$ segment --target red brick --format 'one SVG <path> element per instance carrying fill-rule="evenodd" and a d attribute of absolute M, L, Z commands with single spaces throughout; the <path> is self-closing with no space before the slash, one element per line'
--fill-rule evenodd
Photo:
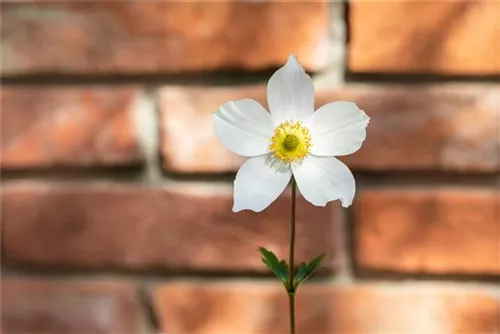
<path fill-rule="evenodd" d="M 217 88 L 201 87 L 189 88 L 172 86 L 174 87 L 166 87 L 160 91 L 161 128 L 161 151 L 163 158 L 163 168 L 168 171 L 196 173 L 201 172 L 220 172 L 235 171 L 246 160 L 229 151 L 220 143 L 215 134 L 213 125 L 212 112 L 216 111 L 222 104 L 230 100 L 245 98 L 253 98 L 265 105 L 265 87 L 255 87 Z"/>
<path fill-rule="evenodd" d="M 2 296 L 2 332 L 6 334 L 25 334 L 50 333 L 57 334 L 66 333 L 70 334 L 109 333 L 139 333 L 139 305 L 134 294 L 133 287 L 126 284 L 122 284 L 106 282 L 78 282 L 56 281 L 42 281 L 31 279 L 3 279 L 1 284 Z"/>
<path fill-rule="evenodd" d="M 463 274 L 485 274 L 500 275 L 500 191 L 442 188 L 423 190 L 373 190 L 360 193 L 355 208 L 356 212 L 355 227 L 356 261 L 361 268 L 396 271 L 412 273 Z"/>
<path fill-rule="evenodd" d="M 500 170 L 500 149 L 499 124 L 500 87 L 495 85 L 392 86 L 350 85 L 340 89 L 319 91 L 316 100 L 317 107 L 336 100 L 348 100 L 356 102 L 371 118 L 366 140 L 361 150 L 352 155 L 343 158 L 351 168 L 362 170 L 445 170 L 479 172 L 494 172 Z M 221 145 L 214 133 L 211 114 L 227 101 L 247 97 L 255 99 L 266 105 L 265 86 L 254 87 L 218 88 L 196 87 L 192 88 L 166 87 L 161 91 L 162 131 L 162 152 L 165 170 L 180 172 L 212 172 L 235 171 L 244 161 Z"/>
<path fill-rule="evenodd" d="M 270 248 L 283 258 L 288 257 L 289 229 L 289 198 L 282 196 L 264 212 L 259 214 L 247 211 L 235 214 L 231 211 L 232 195 L 227 191 L 210 188 L 204 193 L 195 193 L 191 190 L 176 188 L 172 190 L 128 185 L 98 186 L 86 187 L 75 185 L 36 185 L 32 183 L 4 185 L 2 197 L 3 258 L 7 264 L 46 267 L 65 267 L 109 270 L 115 268 L 132 270 L 217 271 L 229 272 L 266 270 L 257 251 L 259 245 Z M 313 206 L 300 199 L 297 206 L 297 261 L 309 260 L 323 252 L 328 252 L 329 256 L 325 262 L 325 268 L 332 268 L 335 262 L 336 247 L 337 205 L 333 204 L 326 209 Z"/>
<path fill-rule="evenodd" d="M 20 74 L 53 73 L 71 74 L 108 73 L 173 73 L 235 68 L 257 70 L 282 65 L 291 53 L 295 53 L 308 69 L 318 69 L 328 62 L 327 44 L 328 26 L 327 4 L 323 2 L 279 2 L 269 1 L 249 2 L 229 1 L 216 3 L 159 1 L 153 2 L 101 2 L 73 1 L 69 2 L 11 2 L 2 4 L 3 16 L 2 28 L 3 74 L 11 76 Z"/>
<path fill-rule="evenodd" d="M 393 73 L 423 73 L 477 75 L 487 75 L 500 74 L 500 3 L 496 1 L 453 1 L 431 2 L 407 1 L 387 1 L 383 2 L 355 1 L 350 3 L 349 20 L 350 25 L 349 68 L 352 72 Z"/>
<path fill-rule="evenodd" d="M 496 334 L 500 328 L 498 316 L 499 300 L 479 291 L 465 291 L 461 289 L 442 286 L 410 286 L 397 288 L 377 285 L 366 285 L 347 287 L 336 287 L 324 285 L 308 284 L 297 292 L 296 311 L 297 334 L 387 334 L 391 333 L 462 334 L 480 333 L 485 334 Z M 253 334 L 273 334 L 288 333 L 288 301 L 285 291 L 278 283 L 263 284 L 244 282 L 222 282 L 213 284 L 172 282 L 164 285 L 154 292 L 154 302 L 162 331 L 174 334 L 223 334 L 230 333 Z"/>
<path fill-rule="evenodd" d="M 22 168 L 68 166 L 92 166 L 127 165 L 139 163 L 142 158 L 133 121 L 133 107 L 138 91 L 132 88 L 108 88 L 100 87 L 72 88 L 56 88 L 12 87 L 2 89 L 1 102 L 2 135 L 1 137 L 2 168 Z"/>

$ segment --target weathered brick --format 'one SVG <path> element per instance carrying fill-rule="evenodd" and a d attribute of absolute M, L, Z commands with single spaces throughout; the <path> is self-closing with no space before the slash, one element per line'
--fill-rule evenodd
<path fill-rule="evenodd" d="M 353 155 L 341 158 L 351 167 L 360 170 L 444 170 L 482 172 L 500 171 L 500 122 L 500 87 L 496 85 L 472 85 L 388 86 L 350 85 L 336 90 L 322 90 L 317 93 L 316 103 L 318 107 L 334 100 L 347 100 L 356 102 L 371 118 L 366 140 L 361 149 Z M 164 88 L 161 92 L 161 106 L 162 118 L 161 131 L 162 152 L 165 170 L 180 172 L 221 172 L 237 170 L 243 160 L 222 146 L 216 137 L 213 128 L 211 113 L 227 101 L 247 97 L 255 99 L 266 106 L 265 87 L 222 87 L 214 88 L 200 87 L 188 88 L 175 86 Z"/>
<path fill-rule="evenodd" d="M 290 53 L 295 53 L 306 67 L 313 70 L 320 68 L 328 62 L 327 42 L 328 28 L 327 4 L 323 2 L 281 2 L 269 1 L 247 2 L 234 1 L 216 2 L 185 2 L 181 1 L 127 2 L 102 2 L 72 1 L 68 2 L 14 2 L 2 3 L 2 74 L 11 76 L 20 74 L 53 73 L 71 74 L 108 73 L 171 73 L 237 68 L 251 70 L 265 69 L 283 64 Z"/>
<path fill-rule="evenodd" d="M 2 168 L 27 168 L 65 166 L 100 166 L 138 164 L 142 158 L 133 121 L 133 107 L 138 91 L 132 87 L 120 88 L 89 87 L 83 88 L 59 88 L 12 87 L 2 89 L 0 97 L 2 126 L 1 132 Z"/>
<path fill-rule="evenodd" d="M 87 282 L 43 281 L 32 279 L 11 279 L 2 279 L 1 287 L 2 293 L 2 332 L 6 334 L 23 334 L 52 333 L 57 334 L 122 333 L 126 334 L 139 333 L 139 305 L 134 293 L 133 287 L 126 284 L 105 282 Z"/>
<path fill-rule="evenodd" d="M 350 39 L 348 57 L 349 69 L 354 72 L 389 73 L 421 73 L 479 75 L 500 74 L 500 1 L 452 1 L 432 2 L 404 0 L 379 2 L 361 1 L 350 2 L 349 18 L 350 28 Z"/>
<path fill-rule="evenodd" d="M 456 288 L 449 288 L 443 285 L 431 286 L 409 286 L 396 288 L 378 285 L 366 285 L 346 287 L 337 287 L 325 285 L 309 284 L 302 287 L 296 295 L 296 315 L 297 333 L 312 334 L 385 334 L 389 333 L 464 334 L 476 333 L 489 334 L 496 334 L 500 328 L 498 317 L 498 306 L 499 300 L 479 291 L 466 291 Z M 288 299 L 284 290 L 278 283 L 222 282 L 214 284 L 173 282 L 166 284 L 154 291 L 153 297 L 162 332 L 177 334 L 223 334 L 230 333 L 253 334 L 273 334 L 288 333 Z"/>
<path fill-rule="evenodd" d="M 253 98 L 265 105 L 265 86 L 250 87 L 220 88 L 198 87 L 192 88 L 171 86 L 160 90 L 161 128 L 161 148 L 164 169 L 168 171 L 193 173 L 200 172 L 220 172 L 235 171 L 243 163 L 245 159 L 234 154 L 221 145 L 215 134 L 212 117 L 212 112 L 216 111 L 222 104 L 230 100 L 245 98 Z"/>
<path fill-rule="evenodd" d="M 227 272 L 266 271 L 257 250 L 259 245 L 272 249 L 282 258 L 288 257 L 290 199 L 283 195 L 264 212 L 259 214 L 247 211 L 235 214 L 231 211 L 232 195 L 228 191 L 211 188 L 202 193 L 175 187 L 171 190 L 130 185 L 100 186 L 85 187 L 81 185 L 36 185 L 32 183 L 6 184 L 2 190 L 2 253 L 4 264 L 46 267 L 59 267 L 99 269 L 198 271 L 218 271 Z M 336 251 L 337 204 L 332 204 L 326 209 L 313 206 L 301 199 L 297 206 L 297 261 L 309 260 L 323 252 L 328 252 L 329 256 L 325 262 L 325 269 L 334 267 Z"/>
<path fill-rule="evenodd" d="M 424 190 L 371 190 L 360 193 L 355 208 L 355 243 L 357 264 L 362 268 L 413 273 L 462 274 L 487 274 L 500 275 L 500 191 L 489 190 L 441 188 Z"/>

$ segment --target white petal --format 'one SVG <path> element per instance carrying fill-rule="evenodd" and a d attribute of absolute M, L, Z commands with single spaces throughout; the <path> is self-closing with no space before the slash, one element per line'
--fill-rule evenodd
<path fill-rule="evenodd" d="M 228 102 L 221 106 L 219 110 L 213 114 L 214 125 L 216 134 L 219 139 L 228 149 L 237 154 L 248 157 L 260 155 L 268 153 L 268 148 L 270 140 L 273 134 L 274 128 L 270 115 L 258 102 L 251 99 L 241 99 L 243 100 L 232 101 Z"/>
<path fill-rule="evenodd" d="M 320 157 L 309 155 L 299 164 L 292 165 L 293 174 L 295 178 L 299 190 L 306 200 L 317 206 L 324 206 L 330 201 L 340 199 L 343 207 L 347 207 L 351 205 L 354 198 L 355 190 L 355 180 L 350 170 L 344 163 L 333 157 Z"/>
<path fill-rule="evenodd" d="M 277 168 L 274 164 L 275 162 L 271 155 L 265 155 L 248 159 L 240 168 L 236 176 L 234 183 L 234 202 L 233 211 L 236 212 L 247 209 L 259 212 L 263 210 L 271 204 L 284 190 L 290 181 L 292 173 L 290 168 Z"/>
<path fill-rule="evenodd" d="M 314 89 L 311 78 L 307 75 L 295 56 L 291 55 L 285 65 L 274 73 L 268 82 L 267 91 L 267 96 L 269 107 L 273 121 L 277 125 L 287 120 L 304 121 L 314 112 Z"/>
<path fill-rule="evenodd" d="M 370 119 L 363 111 L 359 109 L 355 103 L 340 101 L 327 104 L 318 109 L 304 124 L 309 127 L 311 136 L 311 154 L 323 156 L 341 156 L 354 153 L 360 148 L 366 137 L 366 128 Z"/>

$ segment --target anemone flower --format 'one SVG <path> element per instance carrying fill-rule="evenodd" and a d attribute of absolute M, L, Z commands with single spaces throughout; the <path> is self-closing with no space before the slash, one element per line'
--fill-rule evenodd
<path fill-rule="evenodd" d="M 234 212 L 247 209 L 259 212 L 265 209 L 285 190 L 292 177 L 303 197 L 312 204 L 318 206 L 325 206 L 328 202 L 339 199 L 344 207 L 351 206 L 355 193 L 355 180 L 349 168 L 335 157 L 354 153 L 360 148 L 366 137 L 366 129 L 370 118 L 352 102 L 340 101 L 329 103 L 314 111 L 314 89 L 312 81 L 294 55 L 291 55 L 286 64 L 275 72 L 270 79 L 267 86 L 267 97 L 270 113 L 256 101 L 248 98 L 225 103 L 213 115 L 215 131 L 219 139 L 228 149 L 237 154 L 248 158 L 238 171 L 234 183 Z"/>

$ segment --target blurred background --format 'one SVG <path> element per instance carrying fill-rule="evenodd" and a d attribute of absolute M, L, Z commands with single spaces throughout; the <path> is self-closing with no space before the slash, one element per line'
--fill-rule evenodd
<path fill-rule="evenodd" d="M 357 192 L 353 206 L 345 210 L 335 201 L 323 209 L 298 200 L 297 261 L 308 260 L 321 253 L 329 252 L 320 272 L 297 292 L 297 334 L 487 334 L 500 333 L 500 1 L 339 1 L 335 2 L 231 1 L 16 1 L 1 2 L 1 149 L 2 195 L 1 204 L 2 334 L 56 333 L 285 334 L 288 330 L 287 294 L 261 263 L 256 247 L 263 246 L 287 257 L 290 195 L 286 193 L 262 213 L 232 213 L 232 179 L 243 160 L 230 153 L 214 137 L 211 115 L 224 101 L 251 97 L 266 105 L 265 86 L 270 76 L 293 52 L 315 80 L 317 106 L 336 100 L 355 101 L 372 119 L 363 149 L 343 159 L 356 174 Z"/>

